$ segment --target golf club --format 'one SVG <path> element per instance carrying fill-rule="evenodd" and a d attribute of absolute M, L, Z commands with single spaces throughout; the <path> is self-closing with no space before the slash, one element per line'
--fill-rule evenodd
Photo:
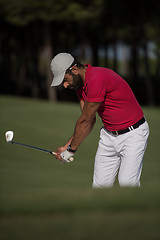
<path fill-rule="evenodd" d="M 9 143 L 15 144 L 31 148 L 45 152 L 49 153 L 53 155 L 57 155 L 56 154 L 55 152 L 44 149 L 37 147 L 29 145 L 22 143 L 12 141 L 13 139 L 14 134 L 13 131 L 7 131 L 5 134 L 6 141 Z M 69 160 L 72 161 L 75 159 L 72 157 L 71 156 Z"/>

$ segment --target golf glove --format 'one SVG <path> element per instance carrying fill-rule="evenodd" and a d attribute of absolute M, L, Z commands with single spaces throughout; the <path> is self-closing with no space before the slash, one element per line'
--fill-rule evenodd
<path fill-rule="evenodd" d="M 64 150 L 66 151 L 61 152 L 60 156 L 61 156 L 63 163 L 69 163 L 73 161 L 74 159 L 73 160 L 74 153 L 67 150 Z"/>

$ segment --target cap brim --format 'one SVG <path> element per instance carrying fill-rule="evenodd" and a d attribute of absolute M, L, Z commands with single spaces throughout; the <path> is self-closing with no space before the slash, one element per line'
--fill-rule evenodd
<path fill-rule="evenodd" d="M 65 70 L 64 72 L 58 75 L 59 76 L 54 76 L 51 86 L 56 86 L 60 85 L 63 81 L 65 73 Z"/>

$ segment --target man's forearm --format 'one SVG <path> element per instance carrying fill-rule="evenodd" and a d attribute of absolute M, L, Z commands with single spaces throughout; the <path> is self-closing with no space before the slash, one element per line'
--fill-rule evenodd
<path fill-rule="evenodd" d="M 72 141 L 71 142 L 71 148 L 72 150 L 76 150 L 85 138 L 88 136 L 92 129 L 95 123 L 96 119 L 96 113 L 98 109 L 100 106 L 101 102 L 85 102 L 82 112 L 82 113 L 75 126 L 75 128 Z"/>
<path fill-rule="evenodd" d="M 66 150 L 69 144 L 70 146 L 73 138 L 73 135 L 66 143 L 64 146 L 65 148 L 66 146 Z"/>
<path fill-rule="evenodd" d="M 87 120 L 82 121 L 78 120 L 75 126 L 75 128 L 72 140 L 71 141 L 71 148 L 75 151 L 82 142 L 90 133 L 95 123 L 96 119 L 95 118 L 91 121 L 85 121 Z"/>

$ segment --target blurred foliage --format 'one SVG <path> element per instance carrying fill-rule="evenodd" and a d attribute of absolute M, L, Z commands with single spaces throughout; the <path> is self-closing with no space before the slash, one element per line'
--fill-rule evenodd
<path fill-rule="evenodd" d="M 69 20 L 73 21 L 75 20 L 77 21 L 82 19 L 86 20 L 89 18 L 93 18 L 97 16 L 100 12 L 101 7 L 102 3 L 102 0 L 98 1 L 97 0 L 91 1 L 81 1 L 57 0 L 44 0 L 46 1 L 40 0 L 29 0 L 25 1 L 21 0 L 1 0 L 0 2 L 2 6 L 3 11 L 2 12 L 4 17 L 6 21 L 14 25 L 20 25 L 18 26 L 26 25 L 33 21 L 39 20 L 50 21 L 64 21 Z"/>
<path fill-rule="evenodd" d="M 81 0 L 75 1 L 71 0 L 29 0 L 25 1 L 21 0 L 0 0 L 0 77 L 3 81 L 1 93 L 5 93 L 25 95 L 35 97 L 46 98 L 52 100 L 59 98 L 64 100 L 65 93 L 59 89 L 50 89 L 50 84 L 52 80 L 52 75 L 50 71 L 50 62 L 52 58 L 56 53 L 64 51 L 70 52 L 77 55 L 78 58 L 84 62 L 89 61 L 94 66 L 99 65 L 103 58 L 99 54 L 100 48 L 103 48 L 104 55 L 104 66 L 109 66 L 119 73 L 119 62 L 117 50 L 117 44 L 120 42 L 127 45 L 130 50 L 130 55 L 129 59 L 125 59 L 125 71 L 124 76 L 134 89 L 136 95 L 142 103 L 151 105 L 160 104 L 157 100 L 159 94 L 157 90 L 160 85 L 158 80 L 160 76 L 160 32 L 159 28 L 160 22 L 160 0 L 154 0 L 142 1 L 112 0 Z M 154 69 L 151 65 L 152 60 L 148 49 L 150 41 L 154 46 Z M 113 52 L 113 57 L 111 60 L 108 51 L 112 46 Z M 91 53 L 90 60 L 86 53 L 87 49 L 91 49 Z M 8 78 L 8 83 L 4 82 Z M 143 71 L 140 69 L 143 65 Z M 141 85 L 145 86 L 142 89 Z M 143 101 L 144 97 L 147 100 Z"/>

